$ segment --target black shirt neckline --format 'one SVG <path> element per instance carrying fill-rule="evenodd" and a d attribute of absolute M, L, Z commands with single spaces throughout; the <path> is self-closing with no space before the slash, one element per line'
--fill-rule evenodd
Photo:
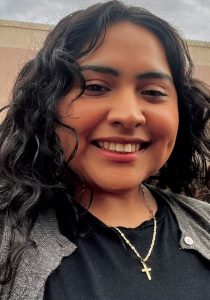
<path fill-rule="evenodd" d="M 95 216 L 79 204 L 80 203 L 75 202 L 75 206 L 78 213 L 79 221 L 79 236 L 86 236 L 90 234 L 92 230 L 109 230 L 113 231 L 115 227 L 108 226 Z M 56 212 L 59 228 L 60 232 L 65 236 L 71 240 L 72 242 L 76 242 L 77 238 L 77 233 L 75 229 L 75 221 L 74 213 L 69 203 L 66 203 L 62 209 L 59 208 Z M 166 214 L 167 204 L 161 196 L 153 190 L 149 189 L 152 194 L 156 200 L 158 208 L 155 217 L 156 215 L 157 226 L 163 220 Z M 154 220 L 150 219 L 145 221 L 139 225 L 135 227 L 130 228 L 128 227 L 118 226 L 119 229 L 123 230 L 124 233 L 134 233 L 140 230 L 143 230 L 149 227 L 154 226 Z"/>

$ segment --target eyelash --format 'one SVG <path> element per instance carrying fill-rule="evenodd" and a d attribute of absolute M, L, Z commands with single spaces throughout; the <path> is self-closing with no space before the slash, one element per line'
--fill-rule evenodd
<path fill-rule="evenodd" d="M 152 90 L 148 90 L 142 91 L 142 94 L 148 96 L 153 97 L 157 97 L 166 96 L 168 95 L 162 92 L 163 91 L 156 90 L 150 89 Z"/>
<path fill-rule="evenodd" d="M 89 91 L 91 97 L 92 93 L 94 95 L 100 95 L 104 93 L 109 92 L 110 90 L 109 88 L 103 85 L 95 83 L 91 83 L 93 84 L 86 84 L 84 90 L 84 91 L 87 95 Z M 145 96 L 147 96 L 152 98 L 159 97 L 163 97 L 168 95 L 163 92 L 158 90 L 152 89 L 148 89 L 150 90 L 145 90 L 141 91 L 141 94 Z"/>
<path fill-rule="evenodd" d="M 85 90 L 94 91 L 107 91 L 110 90 L 106 87 L 102 85 L 98 84 L 88 84 L 86 85 L 85 86 Z M 92 88 L 94 89 L 89 89 Z M 98 89 L 95 89 L 96 88 Z"/>
<path fill-rule="evenodd" d="M 95 97 L 93 96 L 102 96 L 106 95 L 106 93 L 110 91 L 110 89 L 104 85 L 95 83 L 91 83 L 89 84 L 87 83 L 84 88 L 84 95 L 92 97 L 91 96 Z"/>

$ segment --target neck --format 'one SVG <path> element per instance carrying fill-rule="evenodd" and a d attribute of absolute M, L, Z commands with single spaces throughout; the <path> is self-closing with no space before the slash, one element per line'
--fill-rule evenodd
<path fill-rule="evenodd" d="M 116 227 L 121 226 L 131 228 L 133 228 L 139 225 L 145 221 L 151 219 L 151 214 L 145 202 L 144 195 L 142 189 L 137 187 L 130 191 L 124 191 L 116 193 L 110 192 L 94 191 L 91 205 L 89 209 L 90 212 L 104 223 L 109 226 Z M 157 204 L 155 200 L 151 194 L 148 189 L 145 188 L 145 193 L 150 206 L 154 214 L 157 210 Z M 90 196 L 85 194 L 80 204 L 85 207 L 88 207 Z"/>

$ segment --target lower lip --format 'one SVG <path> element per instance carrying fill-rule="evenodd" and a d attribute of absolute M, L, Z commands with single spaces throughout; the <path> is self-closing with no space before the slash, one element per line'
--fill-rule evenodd
<path fill-rule="evenodd" d="M 139 152 L 127 153 L 122 153 L 114 152 L 99 148 L 97 148 L 103 156 L 107 159 L 111 161 L 118 162 L 127 163 L 132 162 L 136 160 L 137 160 Z"/>

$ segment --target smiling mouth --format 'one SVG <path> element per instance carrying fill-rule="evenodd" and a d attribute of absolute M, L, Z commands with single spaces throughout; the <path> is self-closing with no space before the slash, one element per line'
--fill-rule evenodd
<path fill-rule="evenodd" d="M 101 149 L 113 152 L 124 153 L 132 153 L 137 152 L 148 147 L 149 143 L 148 142 L 136 143 L 119 143 L 103 141 L 96 141 L 92 142 L 92 144 Z"/>

